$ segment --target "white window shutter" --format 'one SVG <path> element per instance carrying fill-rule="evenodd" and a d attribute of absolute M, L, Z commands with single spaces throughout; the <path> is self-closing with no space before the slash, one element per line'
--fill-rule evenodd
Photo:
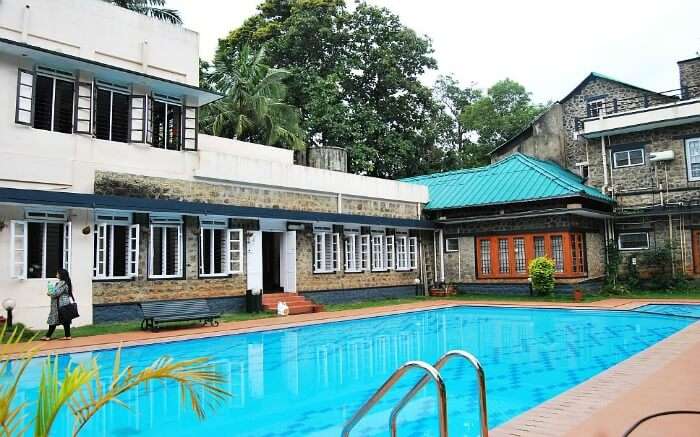
<path fill-rule="evenodd" d="M 128 253 L 127 257 L 128 259 L 128 266 L 127 273 L 129 277 L 137 277 L 139 268 L 139 249 L 140 229 L 139 224 L 129 225 L 129 232 Z"/>
<path fill-rule="evenodd" d="M 242 255 L 243 245 L 242 241 L 243 233 L 243 229 L 227 229 L 227 235 L 228 249 L 226 255 L 229 274 L 237 274 L 242 273 Z"/>
<path fill-rule="evenodd" d="M 27 235 L 28 229 L 27 222 L 13 220 L 10 227 L 11 235 L 10 249 L 11 251 L 10 257 L 11 263 L 11 277 L 18 279 L 27 279 Z"/>
<path fill-rule="evenodd" d="M 63 268 L 70 272 L 71 268 L 72 239 L 72 222 L 68 222 L 64 224 L 64 232 L 63 239 L 64 237 L 63 246 Z"/>
<path fill-rule="evenodd" d="M 332 271 L 339 271 L 339 237 L 340 237 L 338 233 L 333 233 L 332 236 Z"/>
<path fill-rule="evenodd" d="M 369 253 L 370 239 L 370 235 L 361 235 L 361 258 L 362 270 L 368 271 L 370 267 Z"/>
<path fill-rule="evenodd" d="M 417 262 L 418 254 L 417 252 L 418 248 L 417 237 L 410 237 L 409 240 L 409 263 L 410 269 L 417 269 Z"/>
<path fill-rule="evenodd" d="M 33 119 L 33 91 L 35 74 L 32 71 L 20 69 L 18 72 L 17 91 L 16 106 L 15 122 L 19 124 L 32 125 Z"/>
<path fill-rule="evenodd" d="M 344 261 L 344 267 L 345 271 L 354 270 L 351 259 L 353 255 L 354 235 L 350 235 L 345 238 L 344 245 L 345 258 Z"/>
<path fill-rule="evenodd" d="M 98 224 L 95 230 L 94 237 L 96 240 L 96 267 L 96 277 L 101 278 L 107 276 L 106 262 L 107 258 L 106 256 L 107 250 L 107 224 Z"/>
<path fill-rule="evenodd" d="M 154 102 L 152 97 L 148 97 L 145 102 L 146 106 L 145 117 L 145 142 L 149 144 L 153 144 L 153 134 L 154 112 Z"/>
<path fill-rule="evenodd" d="M 387 269 L 392 270 L 395 268 L 395 256 L 394 241 L 395 237 L 393 236 L 386 236 L 385 241 L 386 254 L 385 261 L 385 265 Z"/>
<path fill-rule="evenodd" d="M 197 151 L 198 133 L 197 129 L 198 115 L 198 108 L 194 107 L 185 107 L 183 113 L 184 122 L 183 123 L 183 133 L 184 145 L 183 149 L 187 151 Z"/>
<path fill-rule="evenodd" d="M 131 101 L 130 108 L 130 132 L 129 141 L 135 143 L 145 143 L 146 105 L 146 96 L 138 95 L 133 95 L 129 97 Z"/>
<path fill-rule="evenodd" d="M 200 227 L 199 238 L 199 275 L 203 275 L 205 271 L 204 268 L 204 228 Z"/>
<path fill-rule="evenodd" d="M 76 92 L 74 116 L 75 133 L 91 134 L 92 130 L 92 107 L 93 85 L 92 83 L 80 82 L 76 82 Z"/>
<path fill-rule="evenodd" d="M 178 240 L 177 243 L 176 266 L 177 276 L 182 276 L 183 270 L 182 244 L 182 233 L 183 225 L 179 225 L 181 226 L 177 226 L 177 236 Z"/>
<path fill-rule="evenodd" d="M 323 265 L 325 258 L 324 233 L 314 233 L 314 272 L 321 272 L 323 269 Z"/>

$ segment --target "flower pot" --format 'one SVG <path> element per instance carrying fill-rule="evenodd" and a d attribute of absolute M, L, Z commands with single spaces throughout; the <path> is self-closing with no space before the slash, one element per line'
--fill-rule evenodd
<path fill-rule="evenodd" d="M 446 289 L 442 288 L 431 288 L 429 291 L 430 296 L 435 297 L 446 297 L 448 294 Z"/>
<path fill-rule="evenodd" d="M 573 297 L 575 302 L 580 302 L 584 300 L 584 293 L 582 290 L 578 289 L 575 289 L 573 293 Z"/>

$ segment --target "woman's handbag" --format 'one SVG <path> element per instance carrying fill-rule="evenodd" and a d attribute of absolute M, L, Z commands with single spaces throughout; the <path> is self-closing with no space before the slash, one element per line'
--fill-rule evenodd
<path fill-rule="evenodd" d="M 72 302 L 68 304 L 58 308 L 58 312 L 59 320 L 63 323 L 68 323 L 74 319 L 79 317 L 78 309 L 76 302 Z"/>

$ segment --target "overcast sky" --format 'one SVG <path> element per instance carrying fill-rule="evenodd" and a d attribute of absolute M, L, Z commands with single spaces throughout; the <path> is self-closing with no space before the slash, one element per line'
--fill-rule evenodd
<path fill-rule="evenodd" d="M 556 0 L 513 1 L 493 0 L 369 0 L 373 4 L 383 6 L 398 14 L 405 25 L 432 39 L 439 70 L 426 75 L 425 82 L 431 85 L 438 73 L 451 73 L 465 85 L 472 82 L 484 88 L 505 77 L 517 80 L 533 93 L 534 99 L 541 102 L 560 99 L 593 70 L 633 84 L 659 91 L 679 88 L 676 61 L 697 56 L 700 46 L 700 0 L 637 1 L 623 0 L 592 0 L 584 1 Z M 216 48 L 217 40 L 242 23 L 245 18 L 255 13 L 258 0 L 168 0 L 168 6 L 181 10 L 186 27 L 200 32 L 202 58 L 211 58 Z"/>

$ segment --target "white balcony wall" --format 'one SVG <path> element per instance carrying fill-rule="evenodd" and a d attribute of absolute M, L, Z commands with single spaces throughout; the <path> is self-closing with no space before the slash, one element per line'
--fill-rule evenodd
<path fill-rule="evenodd" d="M 1 0 L 0 5 L 0 38 L 16 41 L 162 78 L 197 86 L 198 82 L 199 37 L 197 33 L 184 28 L 164 22 L 97 0 Z"/>

